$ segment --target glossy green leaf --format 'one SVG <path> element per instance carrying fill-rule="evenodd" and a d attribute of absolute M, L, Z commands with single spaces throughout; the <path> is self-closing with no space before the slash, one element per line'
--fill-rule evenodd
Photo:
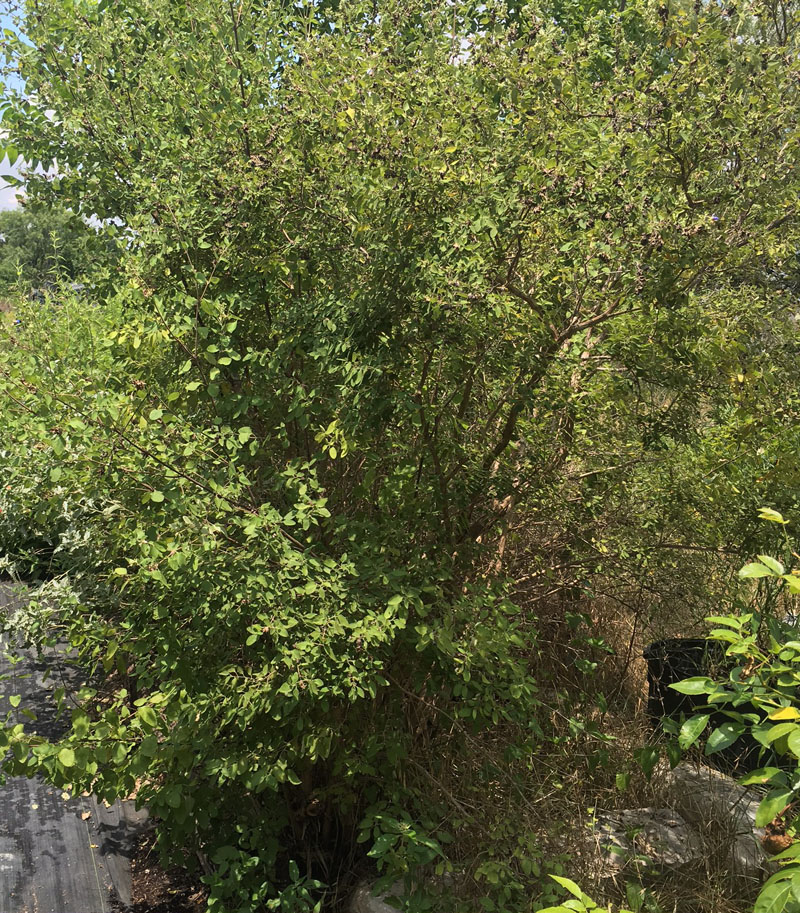
<path fill-rule="evenodd" d="M 681 748 L 685 750 L 695 743 L 706 727 L 710 718 L 708 714 L 701 714 L 690 717 L 682 724 L 679 735 L 679 743 Z"/>

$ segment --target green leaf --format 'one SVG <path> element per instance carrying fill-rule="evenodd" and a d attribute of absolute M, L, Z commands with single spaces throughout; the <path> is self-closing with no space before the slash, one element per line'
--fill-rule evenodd
<path fill-rule="evenodd" d="M 780 776 L 784 776 L 783 772 L 778 768 L 774 767 L 766 767 L 757 769 L 738 779 L 738 782 L 742 785 L 746 785 L 761 784 L 770 782 Z"/>
<path fill-rule="evenodd" d="M 744 724 L 732 721 L 721 724 L 718 728 L 713 731 L 706 742 L 705 751 L 706 756 L 716 753 L 734 744 L 744 731 Z"/>
<path fill-rule="evenodd" d="M 400 837 L 395 834 L 383 833 L 375 841 L 371 849 L 367 854 L 369 857 L 376 858 L 383 856 L 387 850 L 394 846 Z"/>
<path fill-rule="evenodd" d="M 551 874 L 550 877 L 570 893 L 574 895 L 580 901 L 585 902 L 586 896 L 579 886 L 572 880 L 568 878 Z"/>
<path fill-rule="evenodd" d="M 697 695 L 701 694 L 712 693 L 717 689 L 717 685 L 709 677 L 691 677 L 677 683 L 670 684 L 670 688 L 683 694 L 690 695 Z"/>
<path fill-rule="evenodd" d="M 770 822 L 790 804 L 793 794 L 792 790 L 788 789 L 777 789 L 770 792 L 765 799 L 761 802 L 757 811 L 755 822 L 755 827 L 763 827 Z"/>
<path fill-rule="evenodd" d="M 710 718 L 708 714 L 701 714 L 690 717 L 682 724 L 679 735 L 679 744 L 682 749 L 686 750 L 697 740 L 706 727 Z"/>
<path fill-rule="evenodd" d="M 790 733 L 787 739 L 787 749 L 792 752 L 796 758 L 800 759 L 800 727 L 797 727 L 794 731 Z"/>
<path fill-rule="evenodd" d="M 785 573 L 785 569 L 782 563 L 775 559 L 765 554 L 760 554 L 758 557 L 761 563 L 773 572 L 775 575 L 780 576 Z"/>
<path fill-rule="evenodd" d="M 789 590 L 795 595 L 800 595 L 800 578 L 794 573 L 784 575 L 782 579 L 784 580 Z"/>
<path fill-rule="evenodd" d="M 9 702 L 11 706 L 15 708 L 19 707 L 21 700 L 21 695 L 11 695 L 9 698 Z"/>
<path fill-rule="evenodd" d="M 786 880 L 764 887 L 756 899 L 753 909 L 753 913 L 782 913 L 786 910 L 789 903 L 793 898 L 792 883 Z"/>
<path fill-rule="evenodd" d="M 150 501 L 157 503 L 163 502 L 165 498 L 164 493 L 158 490 L 155 490 L 150 493 Z"/>
<path fill-rule="evenodd" d="M 59 751 L 57 758 L 64 767 L 70 768 L 75 766 L 76 758 L 74 751 L 68 748 L 64 748 Z"/>
<path fill-rule="evenodd" d="M 799 726 L 793 722 L 782 722 L 770 727 L 765 734 L 760 740 L 764 744 L 769 745 L 797 730 Z"/>
<path fill-rule="evenodd" d="M 763 564 L 756 562 L 748 564 L 741 568 L 738 574 L 739 578 L 755 578 L 774 577 L 775 573 Z"/>
<path fill-rule="evenodd" d="M 795 842 L 785 850 L 771 858 L 774 860 L 794 859 L 800 856 L 800 842 Z"/>
<path fill-rule="evenodd" d="M 669 763 L 670 769 L 674 769 L 680 762 L 683 756 L 683 753 L 679 744 L 673 740 L 669 740 L 664 746 Z"/>
<path fill-rule="evenodd" d="M 785 909 L 800 885 L 800 867 L 790 866 L 772 875 L 764 884 L 753 908 L 753 913 L 780 913 Z M 794 903 L 791 908 L 794 910 Z"/>
<path fill-rule="evenodd" d="M 645 746 L 634 751 L 633 755 L 643 772 L 646 778 L 649 779 L 658 761 L 660 754 L 659 748 L 655 746 Z"/>
<path fill-rule="evenodd" d="M 158 719 L 156 714 L 152 707 L 146 705 L 138 709 L 137 714 L 140 720 L 148 727 L 152 729 L 156 727 L 158 723 Z"/>
<path fill-rule="evenodd" d="M 743 626 L 742 619 L 736 616 L 706 616 L 705 621 L 709 624 L 717 624 L 731 627 L 737 630 L 741 630 Z"/>
<path fill-rule="evenodd" d="M 75 736 L 79 738 L 83 738 L 88 734 L 90 726 L 90 720 L 88 716 L 84 711 L 76 710 L 73 714 L 72 728 Z"/>

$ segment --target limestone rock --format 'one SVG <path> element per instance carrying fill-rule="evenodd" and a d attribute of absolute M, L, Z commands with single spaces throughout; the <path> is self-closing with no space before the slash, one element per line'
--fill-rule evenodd
<path fill-rule="evenodd" d="M 612 875 L 629 864 L 646 869 L 676 869 L 695 863 L 701 858 L 702 848 L 699 838 L 679 813 L 669 808 L 641 808 L 600 814 L 592 830 L 592 837 L 601 866 L 601 875 Z"/>
<path fill-rule="evenodd" d="M 387 892 L 377 895 L 373 895 L 371 886 L 367 881 L 362 881 L 358 885 L 351 896 L 347 909 L 347 913 L 398 913 L 398 907 L 389 905 L 384 899 L 388 896 L 400 896 L 403 889 L 402 883 L 398 882 Z"/>
<path fill-rule="evenodd" d="M 662 769 L 670 802 L 675 809 L 700 832 L 708 836 L 715 836 L 727 849 L 729 870 L 734 874 L 745 876 L 759 875 L 768 869 L 767 857 L 761 845 L 765 830 L 755 827 L 756 812 L 763 796 L 758 790 L 738 784 L 734 779 L 708 767 L 682 762 L 672 770 Z"/>

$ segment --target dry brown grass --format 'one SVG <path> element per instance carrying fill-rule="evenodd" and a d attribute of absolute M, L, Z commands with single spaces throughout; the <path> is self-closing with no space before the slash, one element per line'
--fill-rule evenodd
<path fill-rule="evenodd" d="M 542 689 L 538 724 L 544 732 L 530 756 L 509 762 L 506 747 L 524 740 L 525 733 L 500 728 L 479 737 L 467 735 L 458 725 L 433 735 L 420 749 L 420 760 L 432 799 L 453 810 L 447 823 L 457 835 L 457 844 L 448 849 L 456 871 L 461 873 L 448 892 L 458 895 L 454 909 L 478 910 L 481 897 L 488 893 L 484 864 L 497 859 L 522 885 L 531 905 L 507 909 L 512 913 L 533 910 L 547 876 L 545 861 L 561 861 L 563 870 L 599 902 L 638 908 L 630 892 L 641 885 L 640 909 L 645 913 L 748 913 L 758 888 L 756 881 L 733 877 L 727 867 L 730 838 L 711 823 L 702 836 L 702 858 L 696 865 L 655 875 L 628 868 L 618 874 L 600 873 L 592 848 L 591 825 L 598 811 L 668 806 L 666 791 L 657 777 L 648 781 L 633 756 L 652 736 L 646 712 L 646 666 L 640 653 L 656 637 L 698 632 L 696 611 L 673 612 L 653 630 L 654 607 L 645 599 L 626 598 L 576 599 L 571 589 L 534 601 L 538 617 L 529 609 L 532 641 L 531 668 Z M 575 661 L 588 655 L 598 665 L 591 675 L 582 674 Z M 455 758 L 448 768 L 431 768 L 422 758 Z M 585 637 L 601 637 L 614 652 L 586 646 Z M 617 785 L 617 773 L 629 775 L 629 785 L 622 793 Z M 584 615 L 587 621 L 576 629 L 570 625 L 569 616 Z M 537 860 L 541 866 L 530 868 L 530 860 Z"/>

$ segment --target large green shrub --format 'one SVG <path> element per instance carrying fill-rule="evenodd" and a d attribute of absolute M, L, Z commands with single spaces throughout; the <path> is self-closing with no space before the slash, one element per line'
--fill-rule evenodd
<path fill-rule="evenodd" d="M 763 267 L 786 260 L 795 246 L 797 62 L 792 36 L 756 35 L 760 12 L 633 3 L 618 11 L 601 9 L 570 30 L 556 10 L 494 5 L 199 3 L 37 1 L 9 52 L 26 80 L 26 96 L 8 95 L 3 121 L 22 156 L 46 169 L 30 176 L 29 193 L 111 223 L 126 247 L 113 292 L 98 310 L 67 300 L 47 322 L 23 307 L 0 350 L 5 443 L 0 458 L 12 486 L 5 549 L 36 508 L 71 584 L 25 616 L 26 629 L 42 639 L 64 633 L 108 684 L 82 693 L 67 740 L 46 746 L 13 731 L 14 767 L 110 797 L 133 790 L 161 817 L 163 845 L 195 845 L 206 858 L 212 909 L 308 908 L 352 861 L 358 839 L 390 879 L 424 865 L 447 870 L 454 803 L 439 787 L 482 732 L 504 732 L 505 758 L 481 771 L 488 791 L 544 737 L 531 665 L 537 652 L 536 619 L 517 610 L 499 569 L 512 510 L 577 531 L 563 559 L 600 567 L 594 524 L 609 489 L 602 479 L 693 438 L 693 427 L 718 404 L 706 390 L 735 364 L 745 331 L 729 326 L 748 293 L 764 301 Z M 538 860 L 477 866 L 500 909 L 531 903 L 525 882 Z M 657 483 L 650 524 L 671 510 L 679 523 L 675 481 Z M 420 750 L 448 732 L 447 754 Z"/>

